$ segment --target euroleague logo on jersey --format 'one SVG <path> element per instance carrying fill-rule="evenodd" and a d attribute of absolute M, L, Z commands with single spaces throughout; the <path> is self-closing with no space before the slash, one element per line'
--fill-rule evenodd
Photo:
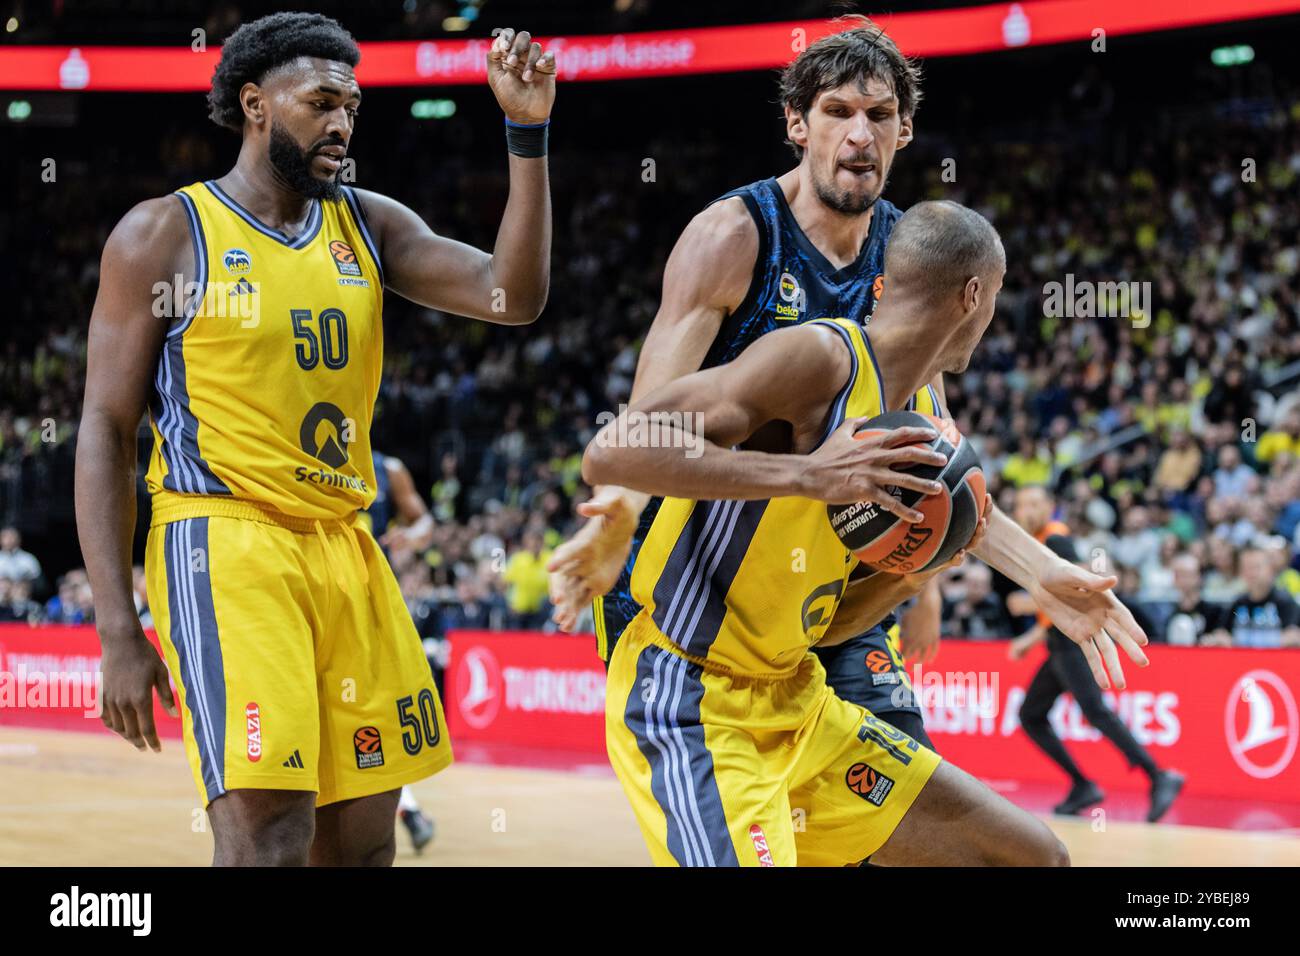
<path fill-rule="evenodd" d="M 893 666 L 893 662 L 889 654 L 885 651 L 874 649 L 865 655 L 864 663 L 873 674 L 881 674 L 892 670 Z"/>
<path fill-rule="evenodd" d="M 875 302 L 879 302 L 883 292 L 884 282 L 884 278 L 883 274 L 878 274 L 875 278 L 872 285 L 872 297 Z"/>
<path fill-rule="evenodd" d="M 854 793 L 876 806 L 881 806 L 894 786 L 894 780 L 863 762 L 859 762 L 852 765 L 846 773 L 845 780 L 847 786 Z"/>
<path fill-rule="evenodd" d="M 384 763 L 381 734 L 377 727 L 371 726 L 362 726 L 355 731 L 353 740 L 357 769 L 368 769 L 374 767 L 382 767 Z"/>
<path fill-rule="evenodd" d="M 334 262 L 340 274 L 348 276 L 361 276 L 361 270 L 355 252 L 349 244 L 341 240 L 332 240 L 328 247 Z"/>

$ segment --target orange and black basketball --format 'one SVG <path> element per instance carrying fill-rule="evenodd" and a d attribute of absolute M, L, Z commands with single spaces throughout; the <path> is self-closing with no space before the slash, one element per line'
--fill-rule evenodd
<path fill-rule="evenodd" d="M 902 574 L 931 569 L 945 563 L 971 541 L 987 501 L 985 480 L 976 452 L 951 421 L 912 411 L 895 411 L 874 417 L 856 430 L 858 435 L 904 427 L 933 427 L 938 434 L 928 445 L 948 457 L 946 466 L 911 464 L 901 470 L 939 482 L 944 488 L 933 496 L 906 489 L 892 489 L 907 506 L 923 513 L 923 520 L 913 525 L 869 502 L 826 507 L 833 528 L 846 547 L 863 563 L 879 571 Z"/>

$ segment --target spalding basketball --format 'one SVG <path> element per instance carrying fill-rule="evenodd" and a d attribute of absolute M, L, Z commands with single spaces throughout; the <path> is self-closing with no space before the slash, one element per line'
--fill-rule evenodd
<path fill-rule="evenodd" d="M 928 446 L 948 457 L 947 465 L 908 464 L 900 470 L 940 483 L 943 490 L 929 496 L 909 489 L 892 489 L 905 505 L 923 513 L 923 521 L 912 524 L 870 502 L 826 506 L 832 527 L 846 547 L 863 563 L 882 572 L 903 574 L 935 568 L 948 561 L 973 538 L 986 503 L 986 482 L 976 453 L 952 421 L 912 411 L 894 411 L 873 418 L 858 428 L 857 435 L 902 427 L 931 427 L 939 434 Z"/>

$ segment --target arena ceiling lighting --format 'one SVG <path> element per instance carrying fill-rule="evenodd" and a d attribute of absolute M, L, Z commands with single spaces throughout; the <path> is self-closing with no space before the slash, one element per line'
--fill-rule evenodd
<path fill-rule="evenodd" d="M 1040 45 L 1090 41 L 1099 28 L 1109 37 L 1300 13 L 1300 0 L 1143 0 L 1039 0 L 1030 2 L 881 15 L 876 18 L 907 54 L 924 57 L 956 56 Z M 560 77 L 571 82 L 767 69 L 782 66 L 816 38 L 846 27 L 842 21 L 807 20 L 719 27 L 607 35 L 552 37 L 542 40 L 557 51 Z M 0 89 L 179 92 L 207 90 L 220 50 L 195 52 L 188 47 L 100 47 L 0 46 Z M 362 43 L 363 58 L 356 75 L 364 86 L 437 86 L 482 82 L 489 38 Z"/>

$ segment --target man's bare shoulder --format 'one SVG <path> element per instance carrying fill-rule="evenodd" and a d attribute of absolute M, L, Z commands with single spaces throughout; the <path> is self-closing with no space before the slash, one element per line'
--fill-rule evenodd
<path fill-rule="evenodd" d="M 708 300 L 730 309 L 738 306 L 749 289 L 759 248 L 759 234 L 751 216 L 740 197 L 732 197 L 712 204 L 697 214 L 684 229 L 673 250 L 665 277 L 666 283 L 681 283 L 685 285 L 707 287 L 710 292 Z"/>
<path fill-rule="evenodd" d="M 174 267 L 179 261 L 187 262 L 192 259 L 188 216 L 182 203 L 174 194 L 146 200 L 136 205 L 123 216 L 111 233 L 105 246 L 104 259 L 106 264 L 119 264 L 135 268 L 155 266 Z"/>
<path fill-rule="evenodd" d="M 711 204 L 695 215 L 682 234 L 682 240 L 690 239 L 702 249 L 706 248 L 735 256 L 747 253 L 752 257 L 757 255 L 759 240 L 758 230 L 742 199 L 736 195 Z"/>

